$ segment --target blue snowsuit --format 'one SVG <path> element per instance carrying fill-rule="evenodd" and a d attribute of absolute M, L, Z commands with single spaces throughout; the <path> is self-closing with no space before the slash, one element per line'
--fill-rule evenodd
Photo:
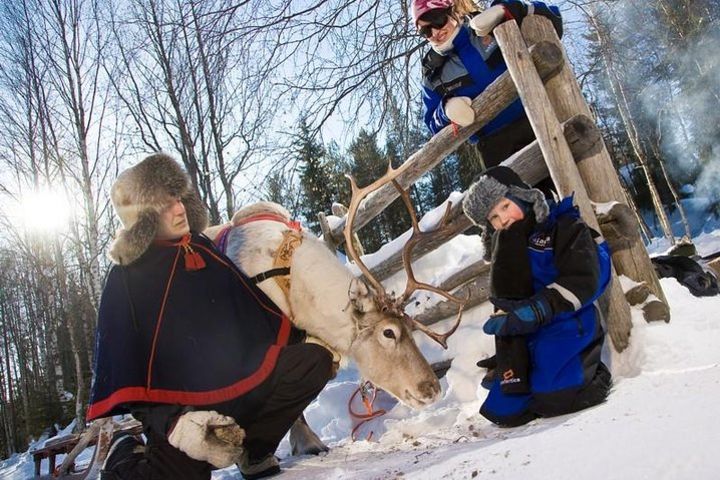
<path fill-rule="evenodd" d="M 530 360 L 530 394 L 507 394 L 502 391 L 499 378 L 495 379 L 480 412 L 494 423 L 509 426 L 522 424 L 538 416 L 550 416 L 573 412 L 604 401 L 608 393 L 610 377 L 608 369 L 599 361 L 605 333 L 601 315 L 596 301 L 609 285 L 611 267 L 609 250 L 606 242 L 583 222 L 576 207 L 572 204 L 572 197 L 567 197 L 558 204 L 551 205 L 547 219 L 533 228 L 527 240 L 527 253 L 530 265 L 534 293 L 546 295 L 554 313 L 553 318 L 533 333 L 526 336 Z"/>

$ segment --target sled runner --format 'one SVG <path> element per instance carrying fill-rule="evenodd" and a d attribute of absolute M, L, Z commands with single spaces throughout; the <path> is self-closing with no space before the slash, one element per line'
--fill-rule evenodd
<path fill-rule="evenodd" d="M 72 434 L 50 439 L 42 447 L 32 451 L 35 467 L 35 479 L 42 479 L 93 480 L 99 478 L 99 473 L 107 456 L 113 434 L 117 432 L 126 432 L 134 435 L 142 433 L 142 425 L 134 419 L 121 423 L 115 423 L 110 417 L 93 422 L 87 430 L 81 434 Z M 75 460 L 80 453 L 94 445 L 94 452 L 89 464 L 83 470 L 75 470 Z M 48 458 L 48 474 L 41 475 L 42 460 Z M 61 465 L 56 469 L 56 457 L 61 454 L 67 454 Z"/>

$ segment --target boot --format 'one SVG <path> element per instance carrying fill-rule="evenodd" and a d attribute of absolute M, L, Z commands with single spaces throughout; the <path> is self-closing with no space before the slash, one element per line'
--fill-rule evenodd
<path fill-rule="evenodd" d="M 278 460 L 273 453 L 268 454 L 258 459 L 251 459 L 246 451 L 243 456 L 242 462 L 238 465 L 244 479 L 247 480 L 253 480 L 272 476 L 277 474 L 281 471 Z"/>
<path fill-rule="evenodd" d="M 489 391 L 491 389 L 495 379 L 496 374 L 497 360 L 497 356 L 493 354 L 493 356 L 483 359 L 477 362 L 476 365 L 481 368 L 488 369 L 481 381 L 481 386 Z"/>
<path fill-rule="evenodd" d="M 145 453 L 145 446 L 141 438 L 126 432 L 117 431 L 113 436 L 107 456 L 100 472 L 100 480 L 120 480 L 133 478 L 132 472 L 134 471 L 140 461 L 142 461 Z"/>

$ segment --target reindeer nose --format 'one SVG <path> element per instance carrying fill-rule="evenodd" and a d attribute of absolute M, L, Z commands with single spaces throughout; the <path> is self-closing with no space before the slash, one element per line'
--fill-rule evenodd
<path fill-rule="evenodd" d="M 418 386 L 418 392 L 421 393 L 424 398 L 435 398 L 440 391 L 440 386 L 437 380 L 431 381 L 433 380 L 427 380 L 419 383 Z"/>

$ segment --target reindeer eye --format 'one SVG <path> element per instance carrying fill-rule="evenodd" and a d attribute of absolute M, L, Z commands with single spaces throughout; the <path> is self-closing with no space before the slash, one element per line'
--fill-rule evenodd
<path fill-rule="evenodd" d="M 388 328 L 389 329 L 385 329 L 383 332 L 384 337 L 391 339 L 395 339 L 396 338 L 395 333 L 393 330 Z"/>

